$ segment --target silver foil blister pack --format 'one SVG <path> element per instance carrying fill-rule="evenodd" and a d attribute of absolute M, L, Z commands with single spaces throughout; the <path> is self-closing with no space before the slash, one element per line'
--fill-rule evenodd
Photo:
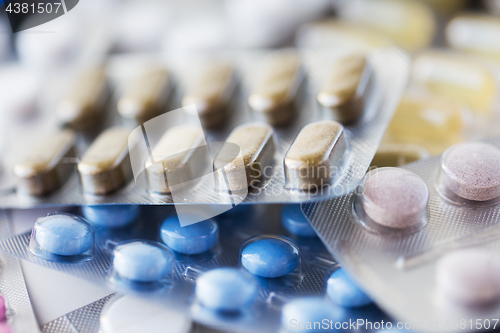
<path fill-rule="evenodd" d="M 299 132 L 306 125 L 320 121 L 328 123 L 319 130 L 312 126 L 302 140 L 312 147 L 317 140 L 312 136 L 317 132 L 331 133 L 333 120 L 340 118 L 318 103 L 317 95 L 325 84 L 333 66 L 348 55 L 358 55 L 349 51 L 329 50 L 284 50 L 280 51 L 228 52 L 216 55 L 195 56 L 182 59 L 166 59 L 156 55 L 112 56 L 107 63 L 107 75 L 114 94 L 107 102 L 107 114 L 99 124 L 103 127 L 123 126 L 129 130 L 128 152 L 124 148 L 120 165 L 113 165 L 121 170 L 117 174 L 92 176 L 92 166 L 75 166 L 88 161 L 84 154 L 98 133 L 76 134 L 76 152 L 60 149 L 57 156 L 63 170 L 58 170 L 59 183 L 54 185 L 54 176 L 31 180 L 24 184 L 4 189 L 0 197 L 0 207 L 34 207 L 46 205 L 80 205 L 120 203 L 127 204 L 218 204 L 229 208 L 241 202 L 254 203 L 274 202 L 279 203 L 308 201 L 341 196 L 353 190 L 365 173 L 396 107 L 407 80 L 410 65 L 408 56 L 396 48 L 374 50 L 368 54 L 362 78 L 366 79 L 362 100 L 362 116 L 358 121 L 345 124 L 335 139 L 335 148 L 331 151 L 326 150 L 329 174 L 319 180 L 321 185 L 313 188 L 303 182 L 300 169 L 294 170 L 291 164 L 284 164 L 284 158 Z M 286 126 L 281 121 L 282 113 L 266 115 L 249 107 L 248 98 L 265 72 L 264 64 L 277 55 L 289 55 L 300 58 L 299 83 L 293 101 L 296 113 Z M 200 74 L 198 70 L 211 58 L 231 64 L 234 70 L 233 89 L 228 89 L 228 112 L 221 126 L 214 128 L 200 111 L 203 105 L 195 98 L 187 99 L 186 95 Z M 239 186 L 245 175 L 249 178 L 250 168 L 240 170 L 237 181 L 232 181 L 228 166 L 246 158 L 238 144 L 223 143 L 234 128 L 244 124 L 270 128 L 272 135 L 270 153 L 254 162 L 262 162 L 266 172 L 261 172 L 258 181 L 251 186 Z M 129 86 L 138 80 L 137 71 L 148 67 L 163 66 L 169 73 L 164 111 L 172 110 L 149 120 L 136 127 L 139 107 L 123 97 Z M 162 144 L 160 139 L 166 130 L 176 130 L 180 125 L 199 129 L 203 133 L 199 144 L 192 149 L 184 148 L 171 154 L 198 155 L 195 165 L 199 168 L 188 175 L 183 175 L 191 167 L 178 168 L 183 174 L 157 172 L 163 179 L 155 182 L 155 173 L 148 168 L 164 157 L 155 153 L 155 147 Z M 111 154 L 111 133 L 98 148 Z M 254 97 L 253 107 L 266 106 L 266 102 Z M 166 189 L 163 181 L 184 185 Z M 65 114 L 73 115 L 75 107 L 66 105 Z M 132 115 L 128 121 L 118 115 L 117 103 L 122 114 Z M 182 144 L 189 137 L 171 134 Z M 23 140 L 33 142 L 36 138 L 26 134 Z M 56 131 L 56 122 L 52 118 L 50 128 Z M 326 96 L 323 103 L 336 103 Z M 177 109 L 191 100 L 194 104 Z M 168 181 L 168 177 L 177 177 L 181 180 Z M 276 122 L 280 123 L 272 127 L 264 124 Z M 294 154 L 307 161 L 307 157 L 299 154 Z M 19 168 L 17 174 L 23 175 L 23 169 Z M 87 118 L 85 124 L 89 124 L 93 118 Z M 39 186 L 45 186 L 42 191 L 36 191 Z M 100 130 L 89 125 L 95 132 Z M 11 172 L 7 167 L 3 172 Z"/>
<path fill-rule="evenodd" d="M 438 156 L 400 167 L 415 174 L 425 182 L 429 191 L 428 210 L 422 223 L 412 230 L 388 231 L 389 228 L 371 229 L 361 223 L 356 208 L 357 199 L 364 189 L 339 198 L 322 202 L 301 205 L 302 209 L 335 258 L 342 264 L 385 311 L 396 319 L 409 323 L 408 329 L 428 331 L 445 331 L 482 330 L 498 328 L 500 313 L 498 302 L 474 303 L 449 298 L 443 293 L 442 274 L 442 259 L 454 253 L 459 255 L 479 249 L 485 249 L 494 259 L 500 252 L 500 208 L 497 200 L 479 201 L 464 200 L 454 195 L 450 196 L 444 188 L 441 169 L 447 156 L 445 152 L 445 158 Z M 458 266 L 464 277 L 459 276 L 460 281 L 473 282 L 465 280 L 469 271 L 473 274 L 480 271 L 475 264 L 464 257 Z M 483 274 L 487 275 L 494 272 L 494 263 L 487 265 Z M 487 141 L 499 149 L 500 142 L 497 138 Z M 455 287 L 454 282 L 449 282 L 445 287 Z M 491 296 L 492 290 L 486 292 L 482 296 Z M 471 154 L 468 159 L 472 160 L 476 158 Z"/>

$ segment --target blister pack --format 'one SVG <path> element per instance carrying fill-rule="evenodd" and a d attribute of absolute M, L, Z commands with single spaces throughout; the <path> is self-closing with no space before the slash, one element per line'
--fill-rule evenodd
<path fill-rule="evenodd" d="M 409 70 L 409 58 L 395 47 L 373 51 L 366 55 L 347 51 L 317 50 L 242 51 L 191 57 L 181 59 L 152 55 L 134 55 L 114 56 L 108 59 L 106 69 L 101 67 L 75 74 L 64 88 L 54 90 L 67 92 L 55 99 L 56 119 L 51 122 L 65 125 L 65 130 L 57 130 L 55 126 L 43 126 L 55 130 L 42 137 L 35 137 L 24 131 L 22 146 L 13 136 L 16 146 L 17 161 L 5 164 L 14 168 L 15 187 L 6 187 L 0 196 L 0 207 L 33 207 L 45 205 L 132 204 L 225 204 L 231 207 L 237 203 L 298 202 L 339 196 L 351 192 L 362 178 L 371 161 L 406 83 Z"/>
<path fill-rule="evenodd" d="M 443 155 L 409 164 L 399 168 L 383 168 L 371 170 L 354 193 L 334 200 L 302 205 L 302 209 L 328 247 L 339 261 L 380 305 L 391 315 L 398 319 L 408 321 L 412 329 L 430 331 L 488 330 L 498 328 L 500 287 L 499 239 L 500 139 L 492 139 L 488 143 L 476 141 L 459 143 L 447 149 Z"/>
<path fill-rule="evenodd" d="M 82 218 L 66 213 L 56 213 L 38 218 L 31 233 L 22 234 L 0 242 L 0 249 L 29 261 L 92 281 L 126 296 L 111 301 L 102 314 L 100 327 L 103 332 L 116 332 L 115 328 L 123 324 L 123 312 L 131 314 L 126 316 L 131 325 L 144 325 L 145 320 L 132 321 L 132 316 L 152 316 L 160 312 L 159 306 L 165 306 L 181 312 L 188 319 L 214 328 L 247 332 L 273 332 L 280 328 L 293 331 L 305 331 L 307 325 L 319 325 L 325 330 L 348 326 L 357 321 L 359 330 L 374 331 L 389 320 L 337 265 L 314 232 L 297 205 L 242 205 L 214 218 L 182 228 L 172 206 L 134 206 L 126 205 L 113 207 L 103 206 L 82 212 L 95 228 Z M 122 228 L 104 229 L 97 227 L 96 221 L 107 220 L 112 213 L 116 220 L 129 220 L 128 225 Z M 146 321 L 151 324 L 161 321 L 163 317 L 159 316 Z M 136 309 L 151 308 L 143 313 Z M 67 318 L 59 324 L 67 326 Z M 72 212 L 82 214 L 78 207 Z M 361 325 L 357 318 L 365 318 Z"/>

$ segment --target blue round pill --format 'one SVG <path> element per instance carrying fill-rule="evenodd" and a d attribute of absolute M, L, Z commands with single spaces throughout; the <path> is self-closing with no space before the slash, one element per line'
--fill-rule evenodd
<path fill-rule="evenodd" d="M 351 308 L 352 307 L 360 307 L 368 305 L 372 303 L 369 297 L 363 292 L 346 272 L 344 269 L 340 268 L 331 275 L 327 282 L 327 293 L 333 302 L 342 306 Z"/>
<path fill-rule="evenodd" d="M 301 209 L 299 204 L 291 204 L 285 206 L 282 211 L 282 223 L 285 228 L 291 233 L 298 236 L 305 237 L 318 237 L 314 229 L 309 222 L 303 213 Z"/>
<path fill-rule="evenodd" d="M 255 300 L 258 291 L 257 286 L 257 281 L 251 276 L 235 268 L 217 268 L 204 273 L 196 280 L 196 295 L 199 301 L 206 307 L 214 310 L 227 311 L 236 311 L 250 304 Z"/>
<path fill-rule="evenodd" d="M 299 263 L 300 255 L 298 247 L 290 240 L 283 237 L 270 237 L 258 239 L 245 246 L 241 253 L 241 265 L 251 273 L 262 277 L 271 278 L 280 277 L 290 273 L 296 269 Z"/>
<path fill-rule="evenodd" d="M 112 266 L 114 271 L 122 278 L 129 280 L 140 282 L 153 282 L 161 280 L 171 274 L 175 260 L 173 253 L 161 245 L 152 242 L 134 241 L 123 243 L 118 245 L 113 251 Z"/>
<path fill-rule="evenodd" d="M 63 256 L 72 256 L 81 254 L 91 249 L 94 241 L 94 234 L 92 226 L 83 219 L 70 214 L 56 213 L 37 219 L 33 230 L 34 236 L 39 247 L 42 251 L 46 251 L 52 254 Z"/>
<path fill-rule="evenodd" d="M 218 228 L 217 223 L 211 220 L 207 220 L 186 226 L 182 227 L 177 216 L 171 216 L 164 221 L 161 227 L 161 237 L 163 241 L 168 247 L 177 252 L 185 254 L 199 254 L 207 251 L 213 247 L 217 243 L 218 237 Z"/>
<path fill-rule="evenodd" d="M 86 219 L 94 225 L 103 228 L 118 228 L 123 227 L 132 223 L 136 220 L 139 214 L 139 206 L 135 205 L 95 205 L 91 206 L 82 206 L 82 212 Z"/>
<path fill-rule="evenodd" d="M 332 331 L 336 330 L 334 323 L 341 322 L 344 314 L 341 310 L 337 309 L 322 297 L 306 297 L 302 298 L 296 299 L 288 303 L 282 308 L 281 321 L 282 326 L 286 331 L 302 333 L 303 332 L 317 332 Z"/>

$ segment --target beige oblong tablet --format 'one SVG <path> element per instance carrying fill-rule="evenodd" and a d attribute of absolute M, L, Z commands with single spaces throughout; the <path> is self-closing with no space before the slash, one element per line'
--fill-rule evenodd
<path fill-rule="evenodd" d="M 287 187 L 292 189 L 307 190 L 314 190 L 327 184 L 333 179 L 340 170 L 341 164 L 348 147 L 347 141 L 343 127 L 339 122 L 329 121 L 319 121 L 308 124 L 301 130 L 286 154 L 284 160 L 285 175 Z"/>
<path fill-rule="evenodd" d="M 25 158 L 20 162 L 14 166 L 14 171 L 17 181 L 17 189 L 19 193 L 30 195 L 40 195 L 47 194 L 54 191 L 64 184 L 71 174 L 73 168 L 67 163 L 63 163 L 65 157 L 75 157 L 75 145 L 76 137 L 73 131 L 69 130 L 63 130 L 48 135 L 40 139 L 33 145 Z"/>
<path fill-rule="evenodd" d="M 363 112 L 365 104 L 365 95 L 372 72 L 368 67 L 366 57 L 357 55 L 352 55 L 341 59 L 335 63 L 329 76 L 317 97 L 318 102 L 323 106 L 331 110 L 335 115 L 338 121 L 344 124 L 351 123 L 359 119 Z"/>
<path fill-rule="evenodd" d="M 142 123 L 163 113 L 165 105 L 171 92 L 171 80 L 169 74 L 165 68 L 161 67 L 150 67 L 142 72 L 124 91 L 119 99 L 117 107 L 119 112 L 122 117 L 136 121 L 138 123 Z"/>
<path fill-rule="evenodd" d="M 109 87 L 106 78 L 104 68 L 95 68 L 81 73 L 72 84 L 66 94 L 59 102 L 56 113 L 59 120 L 64 123 L 79 131 L 86 131 L 91 130 L 98 125 L 104 114 L 105 105 L 110 93 Z"/>
<path fill-rule="evenodd" d="M 266 169 L 272 165 L 275 152 L 275 146 L 273 129 L 268 125 L 264 123 L 251 123 L 238 126 L 230 134 L 214 161 L 214 167 L 216 178 L 220 189 L 226 189 L 231 192 L 238 192 L 245 191 L 253 185 L 257 185 L 264 175 L 269 173 Z M 239 157 L 235 151 L 239 146 Z"/>
<path fill-rule="evenodd" d="M 184 184 L 201 176 L 206 167 L 205 161 L 208 161 L 208 152 L 203 131 L 199 126 L 193 125 L 181 125 L 169 129 L 161 138 L 153 149 L 152 153 L 153 161 L 147 161 L 146 166 L 147 177 L 150 191 L 167 194 L 178 188 L 184 187 Z"/>
<path fill-rule="evenodd" d="M 102 195 L 115 191 L 126 183 L 132 176 L 132 170 L 129 156 L 128 139 L 131 130 L 123 127 L 114 127 L 103 132 L 92 144 L 87 150 L 78 165 L 78 168 L 84 192 L 89 194 Z"/>
<path fill-rule="evenodd" d="M 296 54 L 288 53 L 283 53 L 273 57 L 265 67 L 263 76 L 260 82 L 256 85 L 255 89 L 248 98 L 248 102 L 251 108 L 257 112 L 264 114 L 268 123 L 274 126 L 280 126 L 289 123 L 295 115 L 296 111 L 294 105 L 300 85 L 304 77 L 304 73 L 300 65 L 300 59 Z"/>
<path fill-rule="evenodd" d="M 198 115 L 203 126 L 208 128 L 220 126 L 225 120 L 228 114 L 228 105 L 236 83 L 235 77 L 232 66 L 228 63 L 219 61 L 215 61 L 205 64 L 200 70 L 196 78 L 188 88 L 182 100 L 182 107 L 194 104 Z"/>

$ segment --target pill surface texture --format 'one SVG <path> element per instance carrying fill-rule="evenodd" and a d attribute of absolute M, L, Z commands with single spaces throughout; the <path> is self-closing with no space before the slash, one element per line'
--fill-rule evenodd
<path fill-rule="evenodd" d="M 299 204 L 290 204 L 283 207 L 281 218 L 283 226 L 291 233 L 298 236 L 305 237 L 318 237 L 314 229 L 311 225 L 302 211 Z"/>
<path fill-rule="evenodd" d="M 416 175 L 411 172 L 402 169 L 394 168 L 381 168 L 370 172 L 366 177 L 367 179 L 364 184 L 364 190 L 362 194 L 363 206 L 366 215 L 375 222 L 386 227 L 395 228 L 406 228 L 415 226 L 421 223 L 426 216 L 429 198 L 429 191 L 424 181 Z"/>
<path fill-rule="evenodd" d="M 300 257 L 300 253 L 297 246 L 290 241 L 282 238 L 263 238 L 254 241 L 244 247 L 241 253 L 241 264 L 252 274 L 268 278 L 274 278 L 283 276 L 290 273 L 296 269 L 299 264 Z"/>
<path fill-rule="evenodd" d="M 284 161 L 285 172 L 287 187 L 294 189 L 307 190 L 316 190 L 330 182 L 340 170 L 342 160 L 348 148 L 347 141 L 342 125 L 334 121 L 318 121 L 306 125 L 298 134 L 285 156 Z"/>
<path fill-rule="evenodd" d="M 202 274 L 196 281 L 196 297 L 206 307 L 216 310 L 229 311 L 236 311 L 252 303 L 256 299 L 258 291 L 257 286 L 257 281 L 251 276 L 235 268 L 217 268 Z"/>
<path fill-rule="evenodd" d="M 32 240 L 35 239 L 40 249 L 49 253 L 62 256 L 72 256 L 81 254 L 91 249 L 94 241 L 94 233 L 90 224 L 82 219 L 69 214 L 55 213 L 47 216 L 38 218 L 35 222 L 32 234 Z M 32 248 L 31 242 L 29 247 Z"/>
<path fill-rule="evenodd" d="M 486 201 L 494 199 L 500 196 L 500 150 L 494 146 L 485 143 L 477 142 L 471 142 L 458 144 L 448 149 L 442 157 L 442 167 L 445 183 L 448 188 L 457 195 L 467 200 L 480 201 Z"/>
<path fill-rule="evenodd" d="M 280 126 L 286 124 L 291 121 L 295 114 L 294 103 L 301 83 L 304 76 L 300 65 L 300 61 L 297 55 L 289 53 L 276 54 L 266 65 L 264 70 L 264 74 L 249 97 L 248 100 L 250 107 L 257 112 L 261 113 L 265 116 L 268 123 L 274 126 Z"/>
<path fill-rule="evenodd" d="M 137 241 L 120 244 L 113 250 L 112 266 L 114 271 L 122 278 L 129 280 L 140 282 L 153 282 L 161 280 L 171 274 L 175 260 L 173 253 L 161 246 L 156 246 L 151 243 Z"/>
<path fill-rule="evenodd" d="M 324 328 L 319 325 L 314 326 L 314 322 L 319 323 L 326 319 L 330 324 L 330 321 L 336 322 L 342 320 L 342 313 L 337 309 L 323 297 L 305 297 L 293 300 L 286 304 L 282 309 L 281 320 L 282 327 L 288 332 L 298 332 L 302 333 L 315 332 L 323 332 L 336 331 L 334 325 Z M 298 327 L 298 323 L 302 323 L 304 324 Z"/>
<path fill-rule="evenodd" d="M 266 169 L 272 165 L 275 152 L 275 147 L 273 129 L 268 125 L 264 123 L 251 123 L 238 126 L 230 134 L 214 161 L 214 168 L 216 171 L 216 178 L 220 188 L 233 192 L 239 192 L 247 189 L 261 180 Z M 239 156 L 235 158 L 238 153 L 234 151 L 239 148 Z"/>
<path fill-rule="evenodd" d="M 69 163 L 63 159 L 76 156 L 75 149 L 76 136 L 71 130 L 65 130 L 47 135 L 33 144 L 28 153 L 21 161 L 14 166 L 14 171 L 17 181 L 17 188 L 20 193 L 30 195 L 41 195 L 50 193 L 54 191 L 64 184 L 71 174 L 72 169 Z"/>
<path fill-rule="evenodd" d="M 103 228 L 118 228 L 123 227 L 132 223 L 136 220 L 139 214 L 139 206 L 135 205 L 97 205 L 95 206 L 83 206 L 82 211 L 86 219 L 95 226 Z"/>
<path fill-rule="evenodd" d="M 171 216 L 164 221 L 161 227 L 161 237 L 163 241 L 168 247 L 177 252 L 185 254 L 197 254 L 205 252 L 212 248 L 217 243 L 218 237 L 218 224 L 212 220 L 208 220 L 185 226 L 181 226 L 177 216 Z"/>
<path fill-rule="evenodd" d="M 479 305 L 496 301 L 500 298 L 500 263 L 498 254 L 485 249 L 477 248 L 471 248 L 448 253 L 437 262 L 436 276 L 438 289 L 443 295 L 456 302 L 472 305 Z"/>
<path fill-rule="evenodd" d="M 329 278 L 327 282 L 327 294 L 333 302 L 344 307 L 361 307 L 372 303 L 370 299 L 352 279 L 346 272 L 344 269 L 340 268 L 335 271 Z"/>
<path fill-rule="evenodd" d="M 84 191 L 89 194 L 102 195 L 112 192 L 123 186 L 132 176 L 132 170 L 130 162 L 128 146 L 128 138 L 131 131 L 127 128 L 121 127 L 114 127 L 103 132 L 92 144 L 86 151 L 78 165 L 78 169 Z"/>

